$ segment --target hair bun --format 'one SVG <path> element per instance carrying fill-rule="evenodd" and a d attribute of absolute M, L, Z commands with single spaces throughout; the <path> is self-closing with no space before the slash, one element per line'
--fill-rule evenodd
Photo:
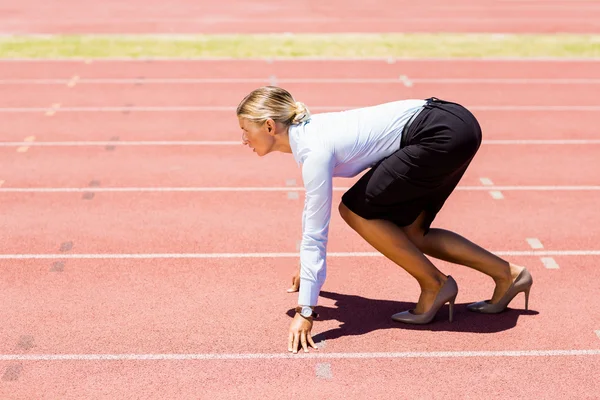
<path fill-rule="evenodd" d="M 295 104 L 296 108 L 295 112 L 295 116 L 292 122 L 292 124 L 299 124 L 307 121 L 310 120 L 311 115 L 309 110 L 305 104 L 301 102 L 296 101 Z"/>

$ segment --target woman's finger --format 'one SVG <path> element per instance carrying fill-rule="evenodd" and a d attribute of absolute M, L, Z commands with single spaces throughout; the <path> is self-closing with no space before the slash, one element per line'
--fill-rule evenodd
<path fill-rule="evenodd" d="M 294 332 L 293 335 L 294 335 L 293 344 L 293 353 L 297 353 L 297 350 L 299 346 L 299 336 L 298 332 Z"/>
<path fill-rule="evenodd" d="M 318 348 L 314 342 L 311 334 L 309 333 L 307 338 L 309 343 L 313 348 L 318 350 Z"/>
<path fill-rule="evenodd" d="M 289 333 L 288 342 L 288 351 L 290 351 L 291 352 L 293 348 L 292 346 L 293 346 L 294 335 L 293 332 L 291 332 Z"/>
<path fill-rule="evenodd" d="M 302 347 L 304 350 L 304 352 L 308 352 L 307 339 L 307 333 L 306 331 L 302 331 L 301 336 L 301 341 Z"/>
<path fill-rule="evenodd" d="M 293 292 L 298 291 L 299 287 L 299 280 L 297 275 L 294 275 L 292 279 L 292 286 L 287 290 L 289 293 Z"/>

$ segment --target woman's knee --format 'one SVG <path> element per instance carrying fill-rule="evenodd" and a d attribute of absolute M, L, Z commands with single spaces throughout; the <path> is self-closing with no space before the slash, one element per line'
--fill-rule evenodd
<path fill-rule="evenodd" d="M 338 208 L 338 210 L 343 220 L 347 222 L 348 223 L 349 222 L 351 218 L 353 213 L 351 212 L 343 202 L 340 202 Z"/>
<path fill-rule="evenodd" d="M 342 201 L 338 206 L 338 210 L 343 220 L 354 230 L 358 229 L 360 224 L 363 219 L 348 208 Z"/>
<path fill-rule="evenodd" d="M 421 213 L 417 218 L 411 225 L 403 227 L 402 229 L 409 239 L 415 246 L 421 250 L 425 245 L 425 231 L 422 224 L 424 219 L 424 213 Z"/>

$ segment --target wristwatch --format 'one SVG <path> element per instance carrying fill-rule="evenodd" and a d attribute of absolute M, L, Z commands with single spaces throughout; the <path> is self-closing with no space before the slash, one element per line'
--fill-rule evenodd
<path fill-rule="evenodd" d="M 318 314 L 309 306 L 299 306 L 295 308 L 296 313 L 299 313 L 302 317 L 307 318 L 317 318 Z"/>

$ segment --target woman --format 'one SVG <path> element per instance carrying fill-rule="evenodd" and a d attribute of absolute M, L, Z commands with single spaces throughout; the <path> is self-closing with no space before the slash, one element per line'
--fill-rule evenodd
<path fill-rule="evenodd" d="M 338 210 L 346 223 L 382 254 L 403 268 L 419 282 L 421 293 L 415 308 L 394 314 L 392 320 L 413 324 L 428 324 L 444 304 L 450 303 L 449 318 L 452 322 L 454 302 L 458 291 L 456 281 L 438 270 L 425 255 L 470 267 L 490 276 L 496 284 L 491 299 L 468 305 L 469 310 L 484 313 L 502 312 L 517 293 L 525 292 L 525 309 L 533 279 L 525 268 L 509 263 L 453 232 L 430 228 L 432 221 L 465 172 L 481 143 L 481 129 L 475 117 L 461 105 L 433 98 L 425 100 L 403 100 L 347 111 L 311 115 L 307 107 L 282 88 L 269 86 L 257 89 L 246 96 L 236 109 L 244 143 L 261 157 L 273 151 L 291 153 L 301 167 L 306 194 L 302 220 L 302 239 L 300 251 L 300 271 L 294 279 L 291 291 L 299 291 L 298 307 L 288 335 L 288 350 L 296 353 L 300 343 L 305 352 L 311 347 L 316 348 L 311 336 L 315 305 L 326 276 L 326 249 L 332 202 L 332 177 L 351 177 L 370 168 L 343 196 Z"/>

